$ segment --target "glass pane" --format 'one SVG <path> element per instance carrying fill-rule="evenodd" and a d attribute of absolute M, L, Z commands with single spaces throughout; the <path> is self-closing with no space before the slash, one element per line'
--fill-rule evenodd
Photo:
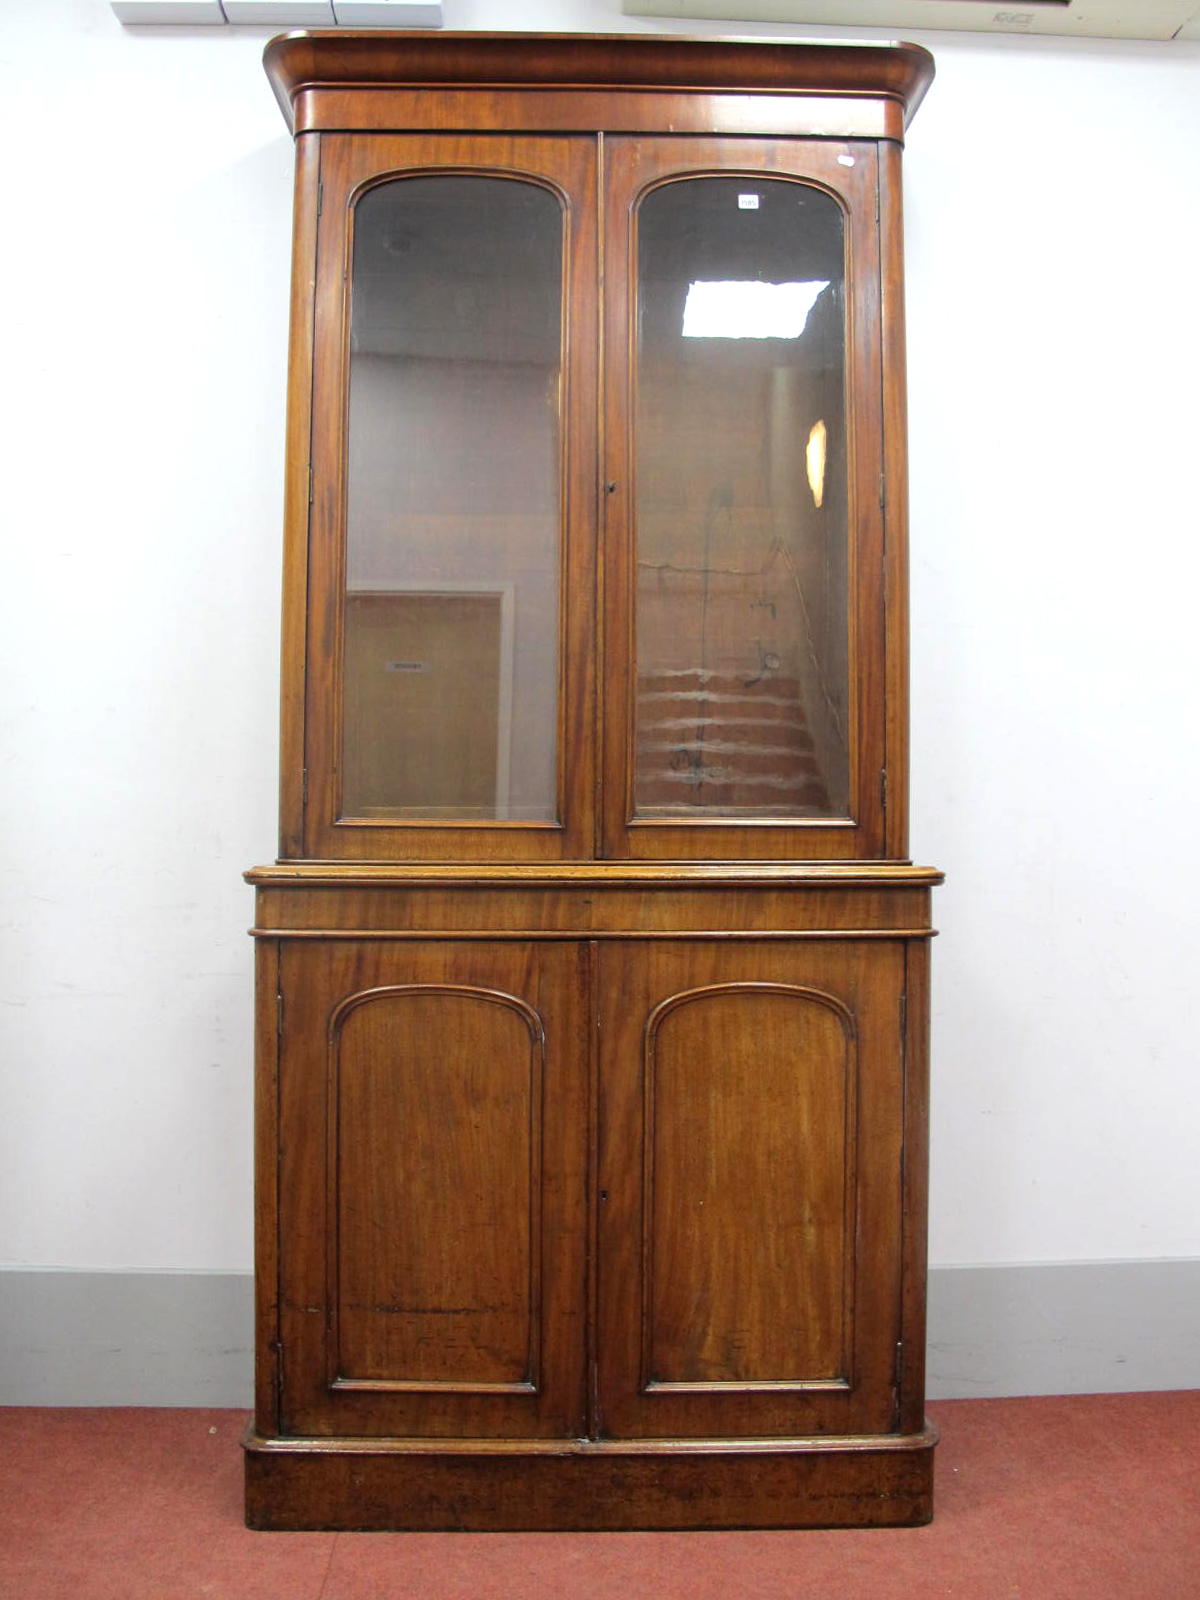
<path fill-rule="evenodd" d="M 352 273 L 346 576 L 342 726 L 342 815 L 424 819 L 556 821 L 560 564 L 562 208 L 554 194 L 533 183 L 494 177 L 434 175 L 392 180 L 367 192 L 356 206 Z"/>
<path fill-rule="evenodd" d="M 635 812 L 653 816 L 846 816 L 849 804 L 848 529 L 845 425 L 844 215 L 833 198 L 809 185 L 778 179 L 725 177 L 684 179 L 651 191 L 638 211 L 635 503 L 637 551 Z"/>

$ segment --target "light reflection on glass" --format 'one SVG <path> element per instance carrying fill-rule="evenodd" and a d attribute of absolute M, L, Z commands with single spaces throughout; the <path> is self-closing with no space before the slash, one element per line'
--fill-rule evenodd
<path fill-rule="evenodd" d="M 816 509 L 820 509 L 823 503 L 826 456 L 827 430 L 823 419 L 818 419 L 810 431 L 806 449 L 806 462 L 807 478 Z"/>
<path fill-rule="evenodd" d="M 810 281 L 773 283 L 758 281 L 700 281 L 692 281 L 686 295 L 682 332 L 684 338 L 713 338 L 798 339 L 803 333 L 813 306 L 823 291 L 829 287 L 828 281 Z"/>

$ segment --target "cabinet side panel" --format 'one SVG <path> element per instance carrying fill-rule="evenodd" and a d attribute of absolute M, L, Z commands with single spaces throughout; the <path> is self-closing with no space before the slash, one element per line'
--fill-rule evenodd
<path fill-rule="evenodd" d="M 336 1323 L 331 1381 L 452 1386 L 536 1386 L 537 1289 L 542 1033 L 540 1022 L 527 1006 L 507 995 L 444 985 L 416 985 L 381 989 L 350 1001 L 331 1029 L 331 1232 L 338 1240 L 330 1288 Z"/>
<path fill-rule="evenodd" d="M 277 1174 L 278 1128 L 278 1006 L 279 944 L 274 940 L 258 940 L 255 947 L 255 1315 L 255 1396 L 256 1426 L 261 1435 L 278 1429 L 278 1197 Z"/>
<path fill-rule="evenodd" d="M 313 340 L 320 171 L 320 134 L 301 135 L 296 141 L 294 218 L 287 401 L 281 675 L 280 776 L 280 858 L 287 859 L 303 855 L 305 651 L 309 517 L 309 468 L 311 444 Z"/>
<path fill-rule="evenodd" d="M 930 946 L 928 941 L 911 941 L 906 950 L 904 1165 L 902 1204 L 903 1218 L 902 1356 L 900 1390 L 900 1432 L 916 1434 L 925 1426 L 926 1307 L 928 1238 L 930 1030 Z"/>
<path fill-rule="evenodd" d="M 880 287 L 880 314 L 882 349 L 884 475 L 884 548 L 886 607 L 886 761 L 887 781 L 885 857 L 906 860 L 908 851 L 909 722 L 908 492 L 903 239 L 900 145 L 885 140 L 879 145 Z"/>

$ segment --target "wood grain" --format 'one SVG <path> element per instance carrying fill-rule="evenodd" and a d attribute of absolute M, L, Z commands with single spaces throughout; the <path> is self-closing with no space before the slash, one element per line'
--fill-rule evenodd
<path fill-rule="evenodd" d="M 270 1435 L 278 1431 L 280 1382 L 278 1290 L 279 1272 L 278 1122 L 279 1118 L 278 1035 L 279 1021 L 278 988 L 280 948 L 276 940 L 259 940 L 255 948 L 255 1074 L 254 1085 L 255 1186 L 255 1426 L 261 1434 Z"/>
<path fill-rule="evenodd" d="M 855 1217 L 857 1057 L 854 1018 L 838 998 L 792 984 L 738 981 L 679 992 L 656 1005 L 645 1025 L 643 1153 L 643 1336 L 641 1389 L 848 1384 L 851 1367 Z"/>
<path fill-rule="evenodd" d="M 719 91 L 750 99 L 763 94 L 778 95 L 807 110 L 811 121 L 792 132 L 821 132 L 821 103 L 833 98 L 866 119 L 879 107 L 891 109 L 887 136 L 900 137 L 933 77 L 933 58 L 918 45 L 837 44 L 832 46 L 787 40 L 740 41 L 731 49 L 728 41 L 655 37 L 408 32 L 338 30 L 291 34 L 270 41 L 264 53 L 264 67 L 289 127 L 309 127 L 318 122 L 326 99 L 356 118 L 334 126 L 388 126 L 386 96 L 400 86 L 437 87 L 443 93 L 468 85 L 487 110 L 486 93 L 507 87 L 600 92 L 608 114 L 627 96 L 641 90 L 674 91 L 692 101 Z M 512 125 L 511 114 L 492 126 Z M 531 116 L 528 100 L 521 121 Z"/>
<path fill-rule="evenodd" d="M 627 90 L 615 98 L 607 91 L 583 87 L 558 89 L 440 88 L 436 94 L 417 88 L 378 86 L 366 98 L 354 89 L 318 85 L 299 89 L 293 102 L 294 132 L 480 132 L 517 126 L 541 133 L 597 135 L 605 132 L 750 136 L 903 140 L 904 118 L 901 102 L 885 97 L 828 96 L 806 99 L 771 92 Z"/>
<path fill-rule="evenodd" d="M 304 850 L 305 659 L 307 619 L 315 307 L 317 268 L 318 209 L 320 201 L 320 135 L 312 134 L 296 140 L 296 156 L 286 433 L 281 660 L 280 777 L 279 857 L 301 856 Z"/>
<path fill-rule="evenodd" d="M 926 1368 L 930 1105 L 930 965 L 928 945 L 913 942 L 907 946 L 903 1013 L 905 1101 L 904 1114 L 902 1308 L 898 1428 L 904 1433 L 915 1431 L 923 1424 Z"/>
<path fill-rule="evenodd" d="M 902 1072 L 895 1035 L 904 966 L 903 946 L 856 941 L 807 946 L 625 943 L 601 948 L 599 1387 L 602 1437 L 755 1437 L 888 1432 L 895 1413 L 895 1346 L 899 1337 Z M 670 1046 L 664 1082 L 657 1081 L 655 1042 L 663 1007 L 674 1002 L 676 1023 L 695 1020 Z M 797 989 L 820 996 L 830 1024 L 813 1024 Z M 680 1006 L 680 998 L 707 991 L 711 999 Z"/>
<path fill-rule="evenodd" d="M 884 527 L 883 554 L 889 618 L 883 690 L 886 707 L 885 766 L 887 773 L 887 810 L 884 855 L 903 860 L 909 848 L 909 586 L 907 429 L 903 246 L 900 158 L 899 147 L 881 142 L 879 157 L 879 313 L 881 333 L 884 470 Z"/>
<path fill-rule="evenodd" d="M 285 1433 L 456 1436 L 576 1436 L 583 1432 L 587 1083 L 574 1064 L 587 1017 L 587 951 L 575 945 L 448 944 L 288 946 L 281 962 L 284 1026 L 280 1071 L 280 1227 L 287 1244 L 280 1259 L 280 1335 L 283 1353 L 282 1428 Z"/>
<path fill-rule="evenodd" d="M 484 1444 L 372 1440 L 268 1440 L 246 1435 L 247 1525 L 259 1529 L 582 1530 L 840 1527 L 916 1527 L 932 1517 L 934 1429 L 903 1438 L 828 1438 L 781 1443 L 690 1441 Z"/>
<path fill-rule="evenodd" d="M 539 1379 L 542 1127 L 544 1040 L 542 1020 L 526 1002 L 498 991 L 445 984 L 388 985 L 344 998 L 329 1020 L 329 1127 L 327 1232 L 338 1242 L 330 1257 L 327 1291 L 333 1319 L 327 1376 L 330 1387 L 368 1389 L 537 1390 Z"/>
<path fill-rule="evenodd" d="M 270 869 L 259 881 L 256 936 L 266 938 L 441 935 L 484 936 L 492 935 L 598 939 L 716 934 L 727 936 L 920 938 L 930 936 L 930 887 L 941 877 L 918 868 L 842 869 L 846 875 L 796 872 L 723 868 L 606 868 L 601 864 L 530 877 L 527 872 L 463 874 L 455 869 L 363 870 L 359 881 L 351 868 L 338 871 Z"/>

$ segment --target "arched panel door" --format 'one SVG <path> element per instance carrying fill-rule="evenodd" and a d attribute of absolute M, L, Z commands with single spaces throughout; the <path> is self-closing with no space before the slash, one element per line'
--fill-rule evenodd
<path fill-rule="evenodd" d="M 890 944 L 684 944 L 663 940 L 602 950 L 599 1350 L 600 1427 L 613 1437 L 795 1436 L 856 1431 L 885 1432 L 894 1426 L 898 1320 L 903 1063 L 897 1047 L 904 964 L 903 949 Z"/>
<path fill-rule="evenodd" d="M 281 958 L 279 1343 L 281 1350 L 281 1411 L 288 1433 L 465 1437 L 570 1436 L 584 1429 L 584 1235 L 588 1079 L 573 1054 L 573 1040 L 587 1028 L 587 953 L 572 944 L 349 942 L 286 945 Z"/>
<path fill-rule="evenodd" d="M 327 1350 L 327 1380 L 334 1390 L 427 1393 L 536 1393 L 540 1383 L 541 1180 L 545 1042 L 542 1019 L 527 1001 L 493 987 L 427 980 L 358 990 L 340 1003 L 330 1018 L 327 1056 L 328 1288 L 331 1317 Z"/>

